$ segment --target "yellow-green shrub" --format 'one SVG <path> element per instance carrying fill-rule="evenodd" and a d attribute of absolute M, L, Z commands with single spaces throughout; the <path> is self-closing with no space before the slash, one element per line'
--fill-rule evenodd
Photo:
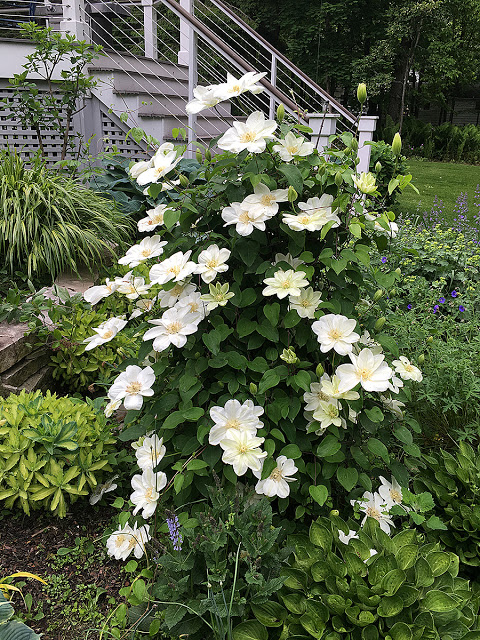
<path fill-rule="evenodd" d="M 6 399 L 0 399 L 0 500 L 5 500 L 5 508 L 12 509 L 19 504 L 28 515 L 32 509 L 48 508 L 60 517 L 65 517 L 68 502 L 74 503 L 79 496 L 86 495 L 95 487 L 105 472 L 111 470 L 114 440 L 103 414 L 98 412 L 94 406 L 75 398 L 59 397 L 47 391 L 46 395 L 22 391 L 19 395 L 12 394 Z"/>

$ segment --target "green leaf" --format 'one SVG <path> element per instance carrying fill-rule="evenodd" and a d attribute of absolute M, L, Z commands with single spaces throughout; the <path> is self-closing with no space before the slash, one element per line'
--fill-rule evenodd
<path fill-rule="evenodd" d="M 392 178 L 389 183 L 388 186 L 388 194 L 391 195 L 392 193 L 399 185 L 400 184 L 398 179 L 394 178 Z"/>
<path fill-rule="evenodd" d="M 365 412 L 369 419 L 374 423 L 378 423 L 383 421 L 384 419 L 384 415 L 380 409 L 381 408 L 374 406 L 376 407 L 374 407 L 370 409 L 365 409 Z"/>
<path fill-rule="evenodd" d="M 276 302 L 271 304 L 266 304 L 263 308 L 263 312 L 265 316 L 274 327 L 276 327 L 278 323 L 280 312 L 280 304 Z"/>
<path fill-rule="evenodd" d="M 458 597 L 453 597 L 439 590 L 429 590 L 421 602 L 422 608 L 433 612 L 444 613 L 456 609 L 461 599 Z"/>
<path fill-rule="evenodd" d="M 447 571 L 451 564 L 451 559 L 449 554 L 445 552 L 439 551 L 430 553 L 426 558 L 431 570 L 434 577 L 437 577 L 443 574 Z"/>
<path fill-rule="evenodd" d="M 281 451 L 280 450 L 280 455 L 286 456 L 288 458 L 292 459 L 296 459 L 301 458 L 302 454 L 301 451 L 297 445 L 293 444 L 290 444 L 284 447 L 283 447 Z"/>
<path fill-rule="evenodd" d="M 195 421 L 202 417 L 205 413 L 203 409 L 199 407 L 191 407 L 193 408 L 186 409 L 180 412 L 182 416 L 185 420 L 191 421 Z"/>
<path fill-rule="evenodd" d="M 268 640 L 268 633 L 265 627 L 256 620 L 248 620 L 241 623 L 233 629 L 233 640 Z"/>
<path fill-rule="evenodd" d="M 323 485 L 316 485 L 318 486 L 311 485 L 309 488 L 309 492 L 314 501 L 318 503 L 322 507 L 326 501 L 328 497 L 328 492 L 327 488 Z"/>
<path fill-rule="evenodd" d="M 179 411 L 175 411 L 168 416 L 163 423 L 162 428 L 165 429 L 173 429 L 179 425 L 184 419 L 183 412 Z"/>
<path fill-rule="evenodd" d="M 311 378 L 309 372 L 302 370 L 293 376 L 296 383 L 299 387 L 305 391 L 310 391 Z"/>
<path fill-rule="evenodd" d="M 252 611 L 254 615 L 261 624 L 266 627 L 278 627 L 282 626 L 283 622 L 286 618 L 288 614 L 287 610 L 278 603 L 272 601 L 268 601 L 259 605 L 252 605 Z"/>
<path fill-rule="evenodd" d="M 439 517 L 435 516 L 431 516 L 426 522 L 426 526 L 433 530 L 448 530 L 448 527 L 441 521 Z"/>
<path fill-rule="evenodd" d="M 278 169 L 286 178 L 288 182 L 295 190 L 299 194 L 301 194 L 303 190 L 303 180 L 302 175 L 300 171 L 295 165 L 291 164 L 281 164 Z"/>
<path fill-rule="evenodd" d="M 164 213 L 164 223 L 167 229 L 171 229 L 180 219 L 181 212 L 177 209 L 166 209 Z"/>
<path fill-rule="evenodd" d="M 336 475 L 339 482 L 346 490 L 346 491 L 350 492 L 356 484 L 358 480 L 358 472 L 356 469 L 352 468 L 339 467 L 337 470 Z"/>
<path fill-rule="evenodd" d="M 277 386 L 280 381 L 280 377 L 275 371 L 271 370 L 267 370 L 263 375 L 259 383 L 258 388 L 258 394 L 264 393 L 269 389 L 273 387 Z"/>
<path fill-rule="evenodd" d="M 403 602 L 401 597 L 397 596 L 384 596 L 381 601 L 377 609 L 378 615 L 382 617 L 392 617 L 398 615 L 402 611 L 403 607 Z"/>
<path fill-rule="evenodd" d="M 395 339 L 388 335 L 384 334 L 380 334 L 374 337 L 382 346 L 385 349 L 391 353 L 397 358 L 399 357 L 399 349 Z"/>
<path fill-rule="evenodd" d="M 418 549 L 416 545 L 410 544 L 406 544 L 401 547 L 397 552 L 395 557 L 397 562 L 398 567 L 402 570 L 406 570 L 414 566 L 417 557 Z"/>
<path fill-rule="evenodd" d="M 389 630 L 389 634 L 393 640 L 412 640 L 413 637 L 409 625 L 403 622 L 398 622 Z"/>
<path fill-rule="evenodd" d="M 322 441 L 319 445 L 317 449 L 317 455 L 320 457 L 326 457 L 331 456 L 338 452 L 341 448 L 341 444 L 335 436 L 331 435 L 327 435 Z"/>
<path fill-rule="evenodd" d="M 381 441 L 375 438 L 370 438 L 367 443 L 367 446 L 371 453 L 381 458 L 388 464 L 390 460 L 387 448 Z"/>
<path fill-rule="evenodd" d="M 236 326 L 236 330 L 239 337 L 242 338 L 254 332 L 257 327 L 257 323 L 242 317 L 238 321 Z"/>
<path fill-rule="evenodd" d="M 402 586 L 406 579 L 406 575 L 404 571 L 400 569 L 394 569 L 386 574 L 383 579 L 381 585 L 385 592 L 385 596 L 391 596 L 395 595 L 399 588 Z"/>

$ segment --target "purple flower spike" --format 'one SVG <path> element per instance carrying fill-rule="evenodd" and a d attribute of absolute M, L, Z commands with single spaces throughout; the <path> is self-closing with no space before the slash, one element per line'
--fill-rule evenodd
<path fill-rule="evenodd" d="M 386 258 L 385 256 L 381 258 L 381 261 L 384 265 L 387 261 L 387 256 Z"/>
<path fill-rule="evenodd" d="M 439 300 L 440 303 L 442 304 L 446 302 L 446 299 L 444 297 L 440 297 Z"/>
<path fill-rule="evenodd" d="M 465 311 L 465 307 L 463 305 L 459 305 L 459 310 L 460 312 L 464 312 Z"/>
<path fill-rule="evenodd" d="M 173 544 L 173 549 L 177 551 L 181 551 L 182 547 L 183 538 L 180 532 L 180 526 L 178 518 L 174 513 L 168 512 L 170 517 L 166 517 L 166 521 L 169 531 L 169 536 Z"/>
<path fill-rule="evenodd" d="M 456 298 L 458 294 L 457 293 L 455 290 L 451 292 L 451 296 L 454 298 Z"/>

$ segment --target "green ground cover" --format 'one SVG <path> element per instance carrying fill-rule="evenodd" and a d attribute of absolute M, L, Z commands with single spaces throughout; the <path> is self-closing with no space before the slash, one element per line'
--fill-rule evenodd
<path fill-rule="evenodd" d="M 463 191 L 468 193 L 469 219 L 479 211 L 473 206 L 475 190 L 480 183 L 480 167 L 475 165 L 434 162 L 429 162 L 420 160 L 408 159 L 407 164 L 410 172 L 414 177 L 413 181 L 420 194 L 416 194 L 412 189 L 405 189 L 398 201 L 398 209 L 402 214 L 411 216 L 419 213 L 421 214 L 432 209 L 435 197 L 444 202 L 443 213 L 446 221 L 452 221 L 455 216 L 453 212 L 457 199 Z"/>

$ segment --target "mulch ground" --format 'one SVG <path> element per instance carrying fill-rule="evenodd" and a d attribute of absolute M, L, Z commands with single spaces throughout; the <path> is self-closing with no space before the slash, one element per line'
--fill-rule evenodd
<path fill-rule="evenodd" d="M 96 549 L 102 550 L 106 547 L 102 536 L 116 510 L 106 507 L 93 508 L 87 503 L 80 501 L 73 505 L 64 519 L 58 519 L 42 511 L 33 512 L 32 516 L 20 515 L 14 517 L 7 511 L 0 512 L 0 579 L 15 572 L 26 571 L 36 574 L 48 582 L 67 579 L 72 593 L 72 599 L 76 599 L 75 588 L 79 585 L 94 585 L 107 591 L 98 598 L 96 610 L 106 614 L 113 606 L 107 602 L 110 595 L 120 602 L 118 591 L 126 582 L 126 575 L 119 572 L 123 563 L 104 557 L 101 562 L 95 562 L 91 556 L 89 562 L 80 557 L 76 563 L 67 563 L 61 567 L 55 566 L 55 560 L 58 549 L 74 547 L 76 537 L 89 538 L 95 545 Z M 29 620 L 28 624 L 38 633 L 42 633 L 42 640 L 84 640 L 81 627 L 76 622 L 62 615 L 66 603 L 62 598 L 57 605 L 43 585 L 35 580 L 28 580 L 23 589 L 23 593 L 30 593 L 33 598 L 32 610 L 39 610 L 39 604 L 43 602 L 45 617 L 39 620 Z M 21 598 L 17 596 L 14 600 L 15 612 L 23 618 L 25 611 Z M 96 640 L 97 633 L 88 632 L 88 640 Z M 49 626 L 60 626 L 54 631 L 47 631 Z M 52 625 L 52 620 L 57 620 L 56 624 Z M 51 600 L 47 605 L 47 597 Z"/>

